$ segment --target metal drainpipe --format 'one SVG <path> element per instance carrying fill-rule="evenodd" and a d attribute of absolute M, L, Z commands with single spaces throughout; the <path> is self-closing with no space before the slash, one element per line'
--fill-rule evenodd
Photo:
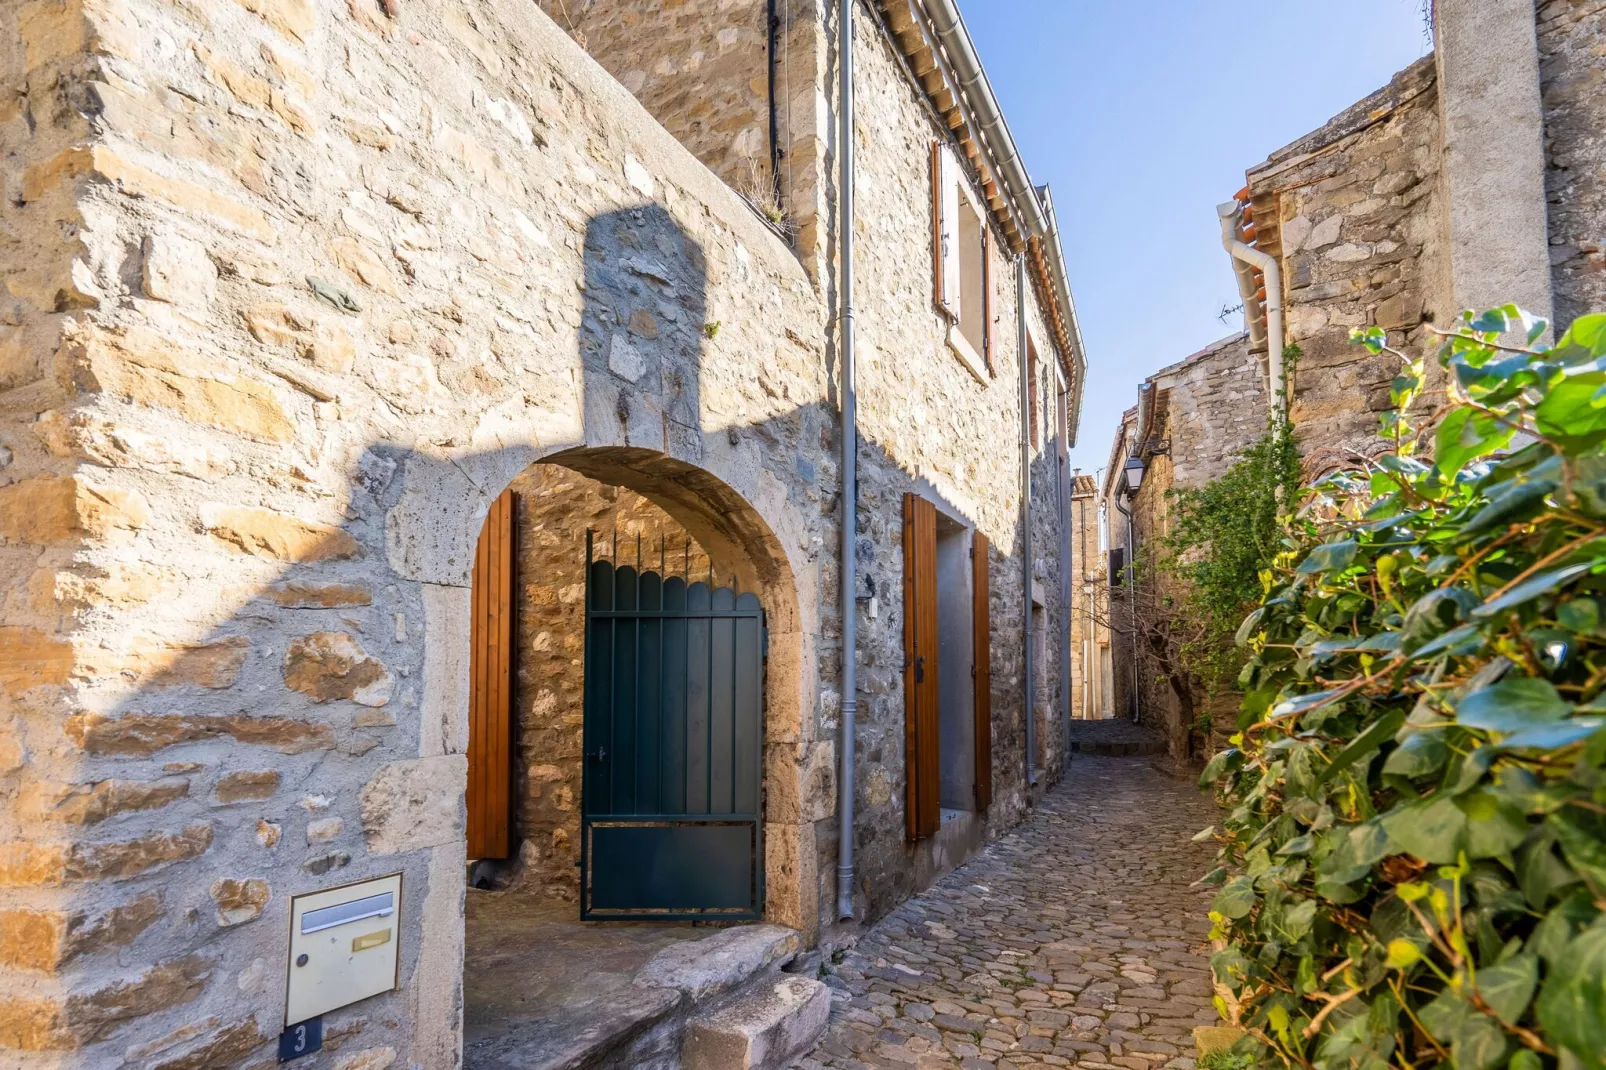
<path fill-rule="evenodd" d="M 1031 514 L 1031 449 L 1030 408 L 1033 385 L 1028 379 L 1027 284 L 1025 256 L 1018 256 L 1017 261 L 1017 299 L 1018 357 L 1021 385 L 1021 505 L 1024 608 L 1023 612 L 1025 723 L 1025 780 L 1028 790 L 1035 782 L 1034 669 L 1032 652 L 1032 602 L 1033 560 Z"/>
<path fill-rule="evenodd" d="M 857 454 L 853 287 L 854 209 L 854 174 L 853 15 L 855 0 L 839 0 L 839 48 L 841 125 L 839 147 L 841 169 L 839 187 L 841 378 L 841 472 L 839 585 L 842 643 L 839 754 L 839 856 L 837 890 L 838 919 L 853 919 L 854 849 L 856 675 L 856 470 Z"/>
<path fill-rule="evenodd" d="M 1060 596 L 1058 609 L 1060 613 L 1059 676 L 1062 722 L 1062 769 L 1069 767 L 1069 740 L 1072 705 L 1070 685 L 1072 590 L 1073 547 L 1071 533 L 1071 495 L 1074 488 L 1071 482 L 1068 453 L 1069 415 L 1069 391 L 1068 385 L 1060 387 L 1056 395 L 1060 412 L 1067 414 L 1062 428 L 1057 422 L 1056 429 L 1061 432 L 1059 453 L 1060 527 L 1059 551 Z"/>
<path fill-rule="evenodd" d="M 1280 268 L 1276 258 L 1239 240 L 1237 234 L 1243 208 L 1235 200 L 1218 205 L 1224 249 L 1236 260 L 1262 270 L 1267 295 L 1264 305 L 1267 326 L 1268 372 L 1267 392 L 1273 414 L 1280 417 L 1286 406 L 1286 386 L 1283 381 L 1284 322 Z M 1250 314 L 1251 298 L 1246 296 L 1246 319 Z M 1249 285 L 1240 278 L 1241 290 Z"/>
<path fill-rule="evenodd" d="M 768 117 L 772 190 L 777 210 L 784 210 L 781 165 L 783 151 L 780 144 L 779 123 L 779 103 L 777 95 L 777 71 L 782 43 L 780 39 L 781 23 L 778 11 L 779 0 L 768 0 L 767 6 L 768 46 L 769 51 L 767 76 L 769 113 Z"/>
<path fill-rule="evenodd" d="M 1127 558 L 1124 570 L 1127 574 L 1125 584 L 1130 610 L 1131 634 L 1129 655 L 1132 696 L 1132 721 L 1139 722 L 1141 710 L 1138 687 L 1137 651 L 1138 635 L 1135 577 L 1135 533 L 1132 512 L 1122 503 L 1121 495 L 1124 491 L 1124 478 L 1122 488 L 1118 489 L 1115 501 L 1116 508 L 1126 517 L 1127 539 Z"/>

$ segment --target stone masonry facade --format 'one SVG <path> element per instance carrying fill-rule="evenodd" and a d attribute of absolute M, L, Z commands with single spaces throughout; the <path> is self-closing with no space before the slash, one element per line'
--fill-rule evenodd
<path fill-rule="evenodd" d="M 1426 57 L 1397 74 L 1390 84 L 1250 169 L 1239 202 L 1247 211 L 1241 239 L 1278 259 L 1288 341 L 1301 350 L 1289 386 L 1289 413 L 1307 476 L 1316 477 L 1387 449 L 1379 434 L 1379 414 L 1387 408 L 1398 359 L 1392 354 L 1371 355 L 1348 339 L 1354 328 L 1382 327 L 1395 349 L 1431 357 L 1437 345 L 1432 326 L 1447 326 L 1460 312 L 1456 290 L 1469 278 L 1509 299 L 1519 292 L 1549 294 L 1557 335 L 1577 316 L 1606 307 L 1606 262 L 1602 253 L 1606 206 L 1600 163 L 1606 119 L 1606 7 L 1597 0 L 1556 0 L 1533 5 L 1538 87 L 1521 85 L 1523 64 L 1491 65 L 1475 48 Z M 1478 190 L 1499 188 L 1527 130 L 1509 130 L 1511 145 L 1449 146 L 1452 121 L 1481 123 L 1492 130 L 1535 88 L 1541 103 L 1537 121 L 1543 126 L 1544 234 L 1467 234 L 1464 228 L 1510 221 L 1493 206 L 1478 206 Z M 1138 529 L 1164 530 L 1163 488 L 1183 484 L 1183 457 L 1191 452 L 1211 455 L 1188 479 L 1195 483 L 1221 475 L 1233 454 L 1209 443 L 1254 441 L 1242 415 L 1231 409 L 1168 430 L 1171 457 L 1154 459 L 1134 506 Z M 1451 263 L 1458 248 L 1486 249 L 1490 240 L 1518 247 L 1530 236 L 1549 244 L 1548 274 L 1541 278 L 1493 277 L 1489 265 Z M 1116 469 L 1134 451 L 1148 459 L 1149 440 L 1124 426 L 1111 450 L 1110 494 Z M 1443 4 L 1436 10 L 1442 40 L 1446 17 L 1471 26 L 1479 5 Z M 1265 322 L 1252 323 L 1256 361 L 1266 367 Z M 1464 222 L 1453 216 L 1450 189 L 1462 189 Z M 1117 655 L 1117 689 L 1130 673 L 1130 658 Z M 1121 523 L 1112 523 L 1112 544 L 1126 543 Z M 1450 174 L 1453 158 L 1477 174 Z M 1431 386 L 1440 372 L 1431 358 L 1426 364 Z"/>
<path fill-rule="evenodd" d="M 1108 463 L 1103 492 L 1110 524 L 1110 544 L 1136 559 L 1141 610 L 1153 610 L 1155 585 L 1167 582 L 1151 568 L 1171 527 L 1176 493 L 1201 487 L 1230 467 L 1267 430 L 1267 402 L 1264 370 L 1251 349 L 1248 335 L 1240 332 L 1154 374 L 1144 383 L 1145 403 L 1126 412 Z M 1139 722 L 1165 740 L 1171 760 L 1185 761 L 1193 757 L 1192 727 L 1169 683 L 1158 677 L 1151 658 L 1141 657 L 1137 677 Z M 1107 606 L 1100 608 L 1114 653 L 1114 707 L 1119 715 L 1132 715 L 1131 600 L 1123 593 L 1112 591 Z M 1116 501 L 1122 493 L 1121 467 L 1133 455 L 1147 465 L 1137 494 L 1120 499 L 1133 516 L 1130 531 Z"/>
<path fill-rule="evenodd" d="M 1537 30 L 1545 123 L 1549 233 L 1556 326 L 1563 330 L 1576 316 L 1606 308 L 1606 179 L 1600 164 L 1606 156 L 1606 5 L 1597 0 L 1550 0 L 1537 5 Z"/>
<path fill-rule="evenodd" d="M 398 989 L 326 1016 L 326 1066 L 451 1068 L 460 1054 L 469 583 L 474 546 L 491 500 L 540 461 L 646 497 L 762 598 L 771 637 L 764 700 L 766 917 L 813 935 L 834 916 L 838 529 L 837 417 L 827 242 L 798 228 L 790 244 L 541 12 L 515 0 L 475 0 L 439 7 L 364 0 L 34 0 L 0 9 L 0 145 L 5 153 L 0 310 L 0 772 L 0 1047 L 39 1066 L 268 1066 L 283 1017 L 289 900 L 295 894 L 400 872 Z M 991 539 L 994 805 L 974 820 L 977 842 L 1018 821 L 1029 805 L 1024 744 L 1020 355 L 1013 330 L 1021 301 L 1042 361 L 1055 360 L 1038 284 L 1021 287 L 995 244 L 997 339 L 992 378 L 979 382 L 946 348 L 930 295 L 926 152 L 939 130 L 878 26 L 860 21 L 861 479 L 856 524 L 861 594 L 858 912 L 877 917 L 958 861 L 946 846 L 904 839 L 900 497 L 915 490 Z M 1034 450 L 1033 551 L 1050 635 L 1058 633 L 1053 439 Z M 1037 764 L 1056 775 L 1062 746 L 1045 724 Z M 824 182 L 810 186 L 815 224 L 830 217 Z M 829 39 L 817 19 L 795 41 Z M 1052 659 L 1043 687 L 1063 687 Z"/>
<path fill-rule="evenodd" d="M 1259 247 L 1281 259 L 1286 305 L 1287 340 L 1302 349 L 1292 381 L 1290 411 L 1307 469 L 1315 476 L 1378 449 L 1378 414 L 1387 407 L 1398 358 L 1371 354 L 1348 341 L 1350 330 L 1378 325 L 1390 331 L 1390 343 L 1410 353 L 1432 346 L 1426 325 L 1450 316 L 1439 189 L 1440 141 L 1434 62 L 1430 56 L 1402 72 L 1383 90 L 1352 107 L 1319 130 L 1281 150 L 1248 173 Z"/>

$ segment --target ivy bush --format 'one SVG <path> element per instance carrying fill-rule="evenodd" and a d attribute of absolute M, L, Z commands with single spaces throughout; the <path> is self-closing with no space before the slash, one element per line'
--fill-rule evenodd
<path fill-rule="evenodd" d="M 1285 523 L 1282 549 L 1262 578 L 1264 598 L 1238 631 L 1249 656 L 1239 681 L 1246 694 L 1233 747 L 1210 760 L 1200 784 L 1215 785 L 1228 809 L 1222 829 L 1200 833 L 1220 843 L 1220 866 L 1202 880 L 1218 887 L 1212 906 L 1215 976 L 1234 999 L 1217 1003 L 1248 1031 L 1235 1052 L 1267 1067 L 1561 1070 L 1606 1066 L 1606 584 L 1606 314 L 1580 318 L 1554 348 L 1538 344 L 1548 327 L 1509 306 L 1463 320 L 1436 354 L 1448 381 L 1442 399 L 1423 397 L 1424 361 L 1391 351 L 1381 330 L 1356 334 L 1356 342 L 1402 360 L 1384 430 L 1393 447 L 1369 465 L 1321 479 Z M 1526 333 L 1527 345 L 1501 344 L 1512 331 Z M 1406 413 L 1428 410 L 1420 429 Z"/>
<path fill-rule="evenodd" d="M 1159 571 L 1176 581 L 1180 595 L 1177 610 L 1193 622 L 1181 659 L 1211 693 L 1230 685 L 1244 661 L 1232 639 L 1240 623 L 1259 601 L 1260 577 L 1283 547 L 1281 516 L 1301 492 L 1300 462 L 1292 427 L 1284 413 L 1271 412 L 1266 432 L 1226 472 L 1203 486 L 1176 491 L 1172 527 L 1165 539 Z M 1285 377 L 1290 379 L 1302 351 L 1292 343 L 1283 350 Z"/>

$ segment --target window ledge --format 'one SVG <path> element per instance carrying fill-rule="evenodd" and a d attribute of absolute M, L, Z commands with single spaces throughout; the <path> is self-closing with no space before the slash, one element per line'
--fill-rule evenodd
<path fill-rule="evenodd" d="M 947 332 L 947 344 L 975 379 L 984 386 L 989 382 L 984 362 L 961 332 L 956 323 L 950 322 Z"/>

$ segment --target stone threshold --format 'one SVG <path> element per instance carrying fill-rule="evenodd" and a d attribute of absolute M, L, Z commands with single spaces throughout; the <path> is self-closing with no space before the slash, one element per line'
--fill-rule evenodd
<path fill-rule="evenodd" d="M 783 979 L 782 970 L 798 961 L 806 961 L 799 932 L 778 925 L 756 924 L 721 929 L 703 938 L 677 940 L 655 953 L 627 985 L 587 998 L 565 998 L 550 989 L 540 995 L 553 995 L 522 1020 L 502 1021 L 500 1031 L 475 1039 L 471 1034 L 464 1051 L 464 1070 L 607 1070 L 633 1068 L 648 1070 L 680 1070 L 682 1046 L 690 1027 L 762 998 Z M 586 971 L 584 959 L 573 964 L 578 971 Z M 627 926 L 619 935 L 622 940 L 632 936 Z"/>

